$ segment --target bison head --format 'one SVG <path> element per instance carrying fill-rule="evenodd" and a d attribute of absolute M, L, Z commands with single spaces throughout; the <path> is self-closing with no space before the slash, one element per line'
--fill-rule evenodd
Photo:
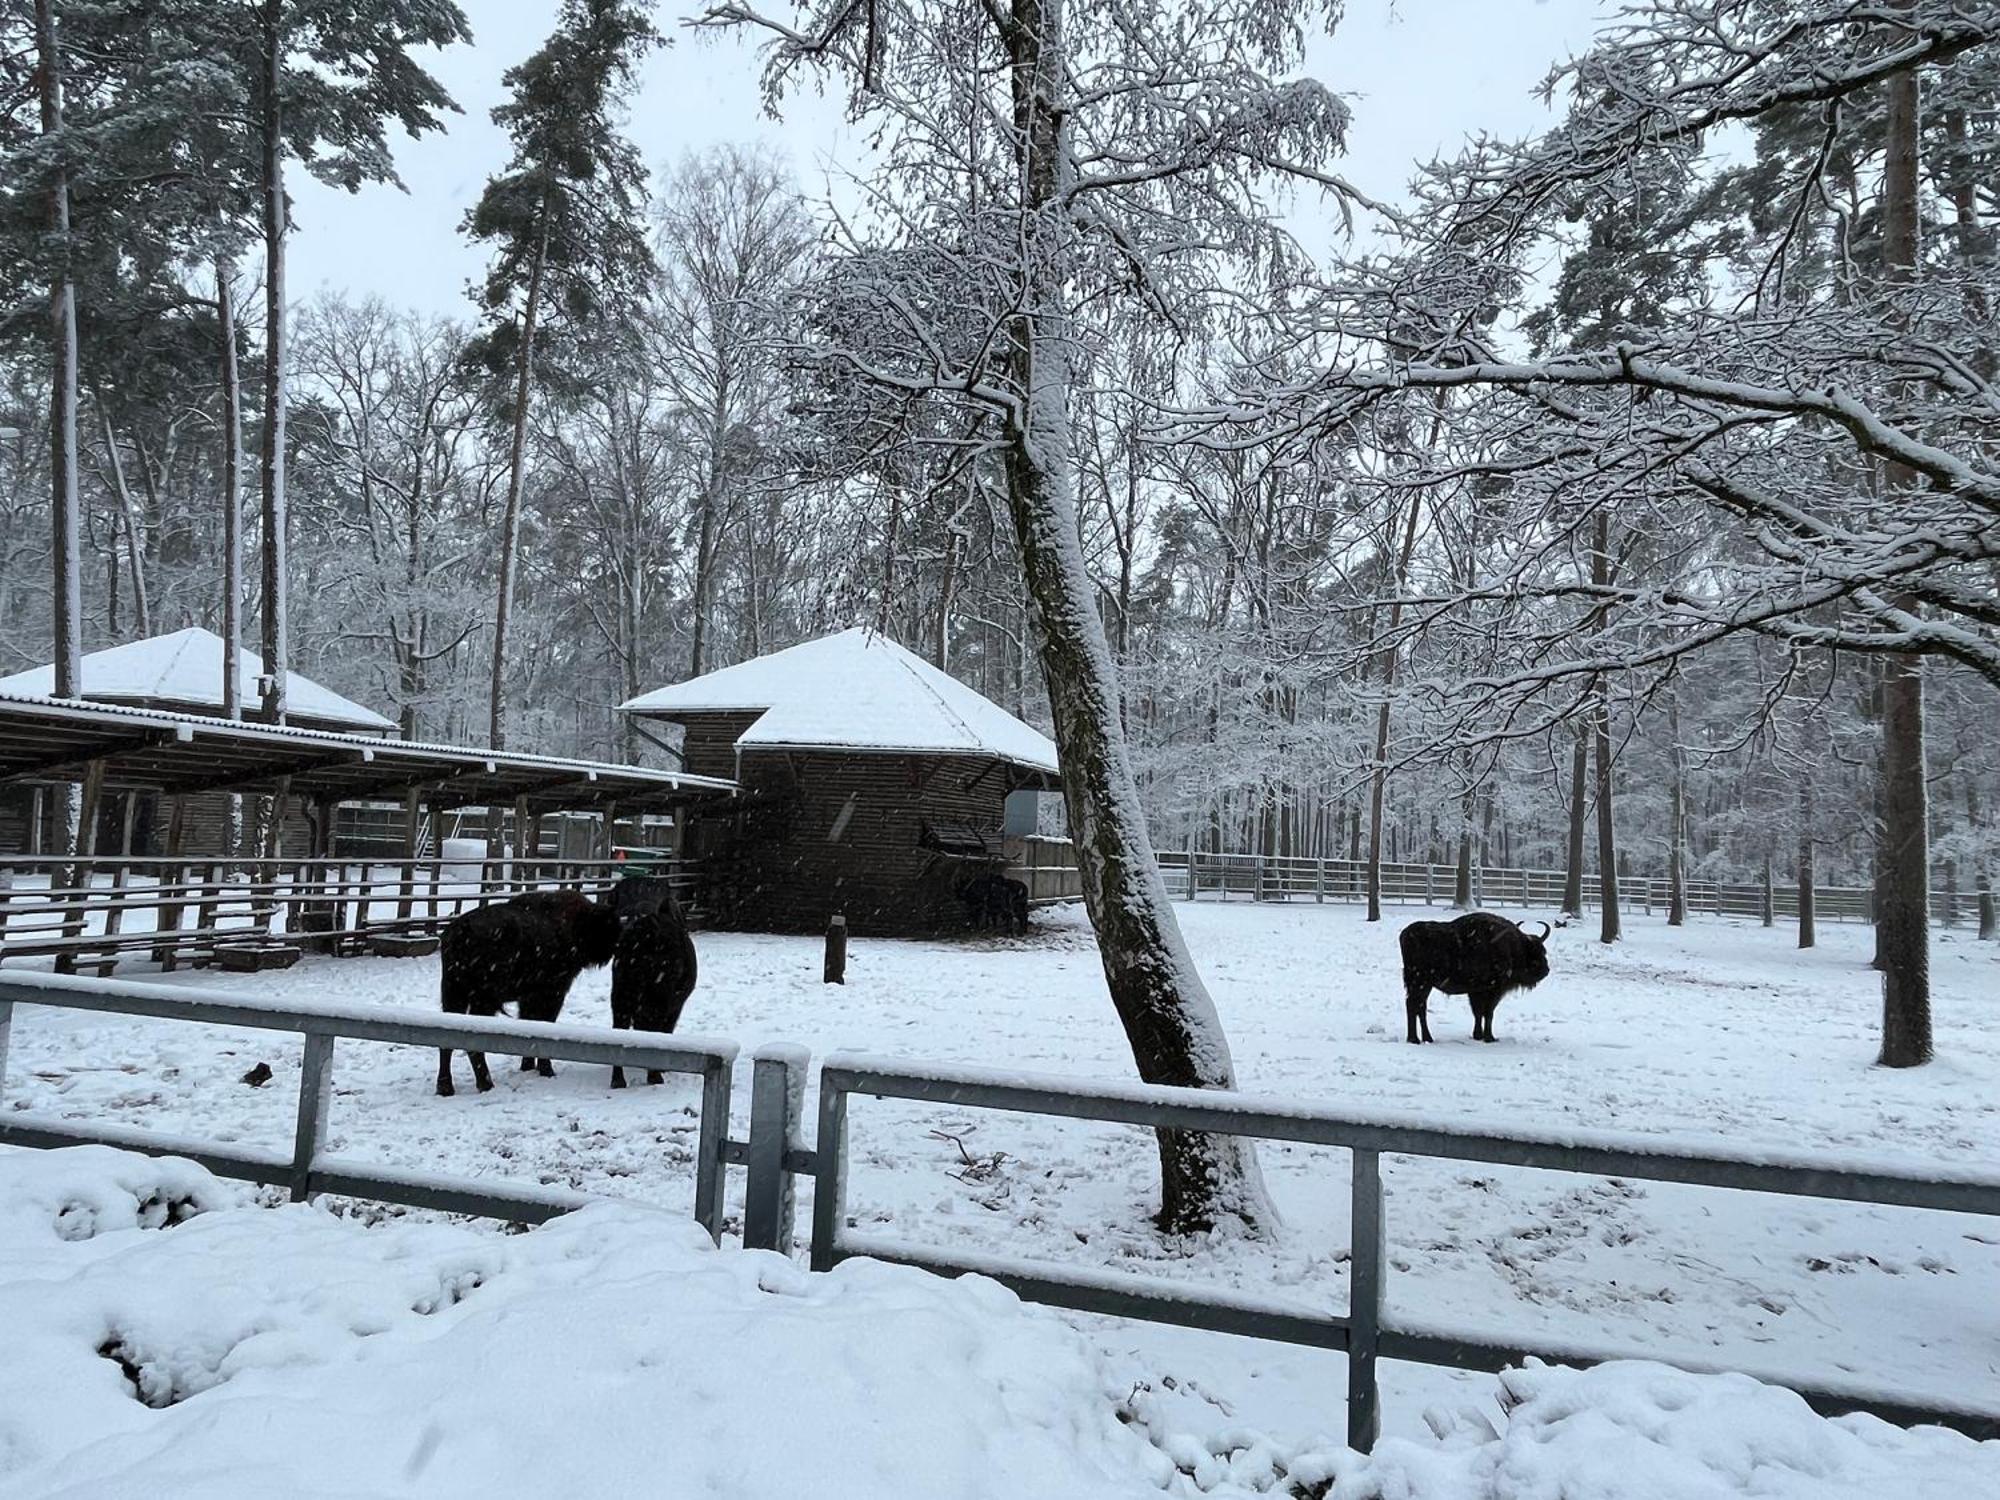
<path fill-rule="evenodd" d="M 577 955 L 590 967 L 600 967 L 612 961 L 617 947 L 621 920 L 613 906 L 586 899 L 581 902 L 576 914 L 573 931 Z"/>
<path fill-rule="evenodd" d="M 1547 923 L 1541 923 L 1545 931 L 1538 935 L 1528 932 L 1524 925 L 1517 924 L 1523 939 L 1523 952 L 1515 977 L 1522 988 L 1532 988 L 1548 977 L 1550 970 L 1546 944 L 1552 930 Z"/>

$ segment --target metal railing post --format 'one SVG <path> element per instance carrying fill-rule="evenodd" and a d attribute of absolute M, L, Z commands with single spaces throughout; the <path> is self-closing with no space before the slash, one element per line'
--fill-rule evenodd
<path fill-rule="evenodd" d="M 704 1068 L 695 1165 L 695 1218 L 717 1243 L 721 1240 L 724 1194 L 724 1148 L 727 1137 L 732 1086 L 732 1066 L 726 1059 L 712 1057 Z"/>
<path fill-rule="evenodd" d="M 747 1178 L 743 1222 L 744 1248 L 772 1250 L 789 1256 L 794 1238 L 796 1182 L 786 1156 L 798 1145 L 809 1054 L 802 1048 L 778 1043 L 760 1047 L 753 1056 L 752 1091 L 747 1157 Z"/>
<path fill-rule="evenodd" d="M 326 1125 L 330 1102 L 330 1078 L 335 1038 L 331 1033 L 311 1032 L 306 1035 L 301 1074 L 294 1150 L 290 1174 L 290 1199 L 294 1202 L 310 1202 L 313 1163 Z"/>
<path fill-rule="evenodd" d="M 4 1099 L 6 1072 L 14 1008 L 14 1002 L 0 999 L 0 1099 Z"/>
<path fill-rule="evenodd" d="M 1348 1364 L 1347 1445 L 1359 1453 L 1369 1453 L 1380 1434 L 1380 1421 L 1377 1358 L 1384 1293 L 1385 1240 L 1379 1152 L 1357 1147 L 1352 1153 L 1352 1189 Z"/>
<path fill-rule="evenodd" d="M 810 1263 L 812 1271 L 829 1271 L 836 1262 L 835 1243 L 844 1218 L 847 1116 L 847 1094 L 822 1066 L 815 1157 L 815 1185 Z"/>

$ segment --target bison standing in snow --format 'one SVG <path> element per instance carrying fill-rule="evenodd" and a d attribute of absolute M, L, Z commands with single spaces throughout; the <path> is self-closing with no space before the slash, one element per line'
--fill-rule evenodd
<path fill-rule="evenodd" d="M 616 889 L 614 904 L 621 920 L 612 972 L 611 1005 L 613 1028 L 673 1032 L 697 979 L 697 954 L 683 914 L 666 880 L 629 878 Z M 613 1066 L 611 1087 L 627 1087 L 622 1067 Z M 661 1072 L 648 1070 L 647 1081 L 655 1085 L 663 1081 Z"/>
<path fill-rule="evenodd" d="M 1419 921 L 1406 925 L 1399 937 L 1406 993 L 1407 1042 L 1432 1042 L 1427 1015 L 1427 1000 L 1432 990 L 1468 996 L 1472 1011 L 1474 1040 L 1493 1042 L 1492 1017 L 1502 996 L 1517 988 L 1531 988 L 1547 977 L 1550 969 L 1545 945 L 1551 930 L 1545 922 L 1540 936 L 1528 933 L 1523 927 L 1491 913 L 1473 912 L 1449 922 Z"/>
<path fill-rule="evenodd" d="M 1028 932 L 1030 901 L 1025 883 L 997 873 L 988 873 L 965 881 L 955 888 L 955 895 L 966 908 L 968 927 L 1010 931 L 1022 936 Z"/>
<path fill-rule="evenodd" d="M 618 911 L 576 892 L 532 892 L 462 914 L 445 927 L 441 941 L 442 1009 L 448 1013 L 492 1016 L 511 1003 L 519 1020 L 552 1023 L 558 1019 L 568 990 L 583 967 L 600 967 L 614 959 L 620 929 Z M 436 1093 L 447 1097 L 454 1094 L 450 1048 L 441 1049 Z M 492 1082 L 484 1053 L 468 1050 L 477 1089 L 490 1091 Z M 548 1058 L 522 1058 L 523 1071 L 533 1067 L 546 1077 L 555 1072 Z"/>

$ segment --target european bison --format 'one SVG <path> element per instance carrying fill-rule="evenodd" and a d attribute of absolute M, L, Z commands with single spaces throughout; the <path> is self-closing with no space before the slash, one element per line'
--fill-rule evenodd
<path fill-rule="evenodd" d="M 957 885 L 955 894 L 966 908 L 968 927 L 1004 930 L 1024 935 L 1028 930 L 1029 897 L 1027 888 L 1022 882 L 995 873 L 975 877 Z"/>
<path fill-rule="evenodd" d="M 697 979 L 697 955 L 683 915 L 666 880 L 627 878 L 616 888 L 614 904 L 620 915 L 620 929 L 613 963 L 611 997 L 613 1028 L 673 1032 Z M 611 1084 L 614 1089 L 627 1087 L 623 1067 L 613 1066 Z M 648 1070 L 647 1082 L 654 1085 L 663 1081 L 661 1072 Z"/>
<path fill-rule="evenodd" d="M 1449 922 L 1419 921 L 1407 925 L 1399 936 L 1406 992 L 1407 1042 L 1432 1042 L 1427 1015 L 1427 1000 L 1432 990 L 1467 995 L 1473 1011 L 1473 1039 L 1493 1043 L 1492 1015 L 1502 997 L 1516 988 L 1532 988 L 1550 973 L 1545 944 L 1551 930 L 1545 922 L 1542 935 L 1530 934 L 1521 926 L 1488 912 L 1473 912 Z"/>
<path fill-rule="evenodd" d="M 533 892 L 462 914 L 446 926 L 441 941 L 441 1006 L 446 1013 L 492 1016 L 511 1003 L 519 1020 L 552 1023 L 558 1019 L 568 990 L 583 967 L 600 967 L 613 959 L 620 931 L 617 911 L 575 892 Z M 448 1097 L 455 1093 L 449 1048 L 441 1049 L 436 1093 Z M 493 1085 L 483 1052 L 468 1051 L 477 1088 L 488 1091 Z M 536 1068 L 545 1078 L 554 1072 L 549 1059 L 522 1058 L 522 1070 Z"/>

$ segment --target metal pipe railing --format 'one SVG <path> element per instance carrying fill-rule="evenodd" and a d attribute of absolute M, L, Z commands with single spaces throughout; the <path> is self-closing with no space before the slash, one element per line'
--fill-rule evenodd
<path fill-rule="evenodd" d="M 289 1156 L 110 1125 L 86 1126 L 22 1112 L 0 1113 L 0 1144 L 42 1147 L 94 1143 L 192 1159 L 219 1175 L 287 1188 L 295 1202 L 328 1193 L 524 1222 L 539 1222 L 589 1200 L 536 1185 L 498 1184 L 395 1169 L 323 1155 L 336 1040 L 349 1039 L 537 1057 L 696 1075 L 703 1081 L 695 1162 L 695 1217 L 714 1238 L 720 1238 L 730 1091 L 737 1044 L 721 1040 L 450 1015 L 419 1016 L 380 1007 L 245 1001 L 235 994 L 154 984 L 25 973 L 0 976 L 0 1092 L 3 1088 L 14 1007 L 29 1005 L 285 1032 L 303 1037 L 304 1053 L 293 1146 Z"/>
<path fill-rule="evenodd" d="M 1090 1082 L 953 1067 L 916 1067 L 852 1056 L 834 1056 L 821 1069 L 811 1257 L 816 1271 L 858 1254 L 892 1260 L 949 1275 L 979 1272 L 1005 1283 L 1026 1299 L 1079 1310 L 1213 1329 L 1348 1353 L 1348 1442 L 1366 1452 L 1379 1432 L 1378 1359 L 1385 1358 L 1462 1368 L 1497 1369 L 1531 1355 L 1575 1363 L 1657 1356 L 1647 1352 L 1552 1347 L 1394 1320 L 1385 1315 L 1386 1240 L 1380 1158 L 1393 1154 L 2000 1217 L 2000 1173 L 1918 1174 L 1897 1161 L 1831 1159 L 1782 1149 L 1746 1154 L 1725 1141 L 1686 1141 L 1610 1132 L 1500 1132 L 1394 1114 L 1331 1110 L 1210 1090 Z M 1198 1288 L 1033 1262 L 974 1256 L 846 1231 L 849 1100 L 855 1094 L 1345 1148 L 1353 1154 L 1350 1306 L 1344 1315 L 1292 1308 Z M 1941 1423 L 1981 1437 L 2000 1435 L 2000 1412 L 1931 1404 L 1863 1385 L 1803 1382 L 1787 1374 L 1751 1373 L 1791 1388 L 1822 1412 L 1868 1411 L 1902 1423 Z"/>

